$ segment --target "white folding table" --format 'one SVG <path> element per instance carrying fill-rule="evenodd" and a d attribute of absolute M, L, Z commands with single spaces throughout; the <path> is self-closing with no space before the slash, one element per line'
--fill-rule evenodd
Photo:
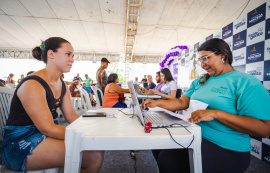
<path fill-rule="evenodd" d="M 154 129 L 149 133 L 144 133 L 144 128 L 139 122 L 137 117 L 131 118 L 129 116 L 122 113 L 115 108 L 103 108 L 102 110 L 107 112 L 107 114 L 114 114 L 118 116 L 115 118 L 95 118 L 81 117 L 66 127 L 65 140 L 66 147 L 65 164 L 65 173 L 73 173 L 80 172 L 82 153 L 83 150 L 140 150 L 163 149 L 171 149 L 182 148 L 172 140 L 167 130 L 165 129 Z M 186 131 L 183 127 L 177 128 L 170 128 L 170 131 L 175 140 L 185 147 L 189 145 L 192 140 L 194 134 L 194 140 L 189 149 L 190 166 L 191 172 L 202 173 L 201 148 L 201 128 L 195 124 L 193 124 L 187 128 L 192 134 Z M 129 109 L 123 109 L 128 114 L 133 114 Z"/>

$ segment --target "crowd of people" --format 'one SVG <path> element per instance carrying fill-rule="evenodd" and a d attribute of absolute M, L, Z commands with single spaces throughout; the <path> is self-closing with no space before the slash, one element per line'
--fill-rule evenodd
<path fill-rule="evenodd" d="M 232 53 L 228 44 L 220 39 L 211 39 L 202 44 L 198 49 L 201 66 L 207 73 L 192 82 L 189 88 L 181 98 L 176 98 L 177 85 L 167 67 L 156 73 L 156 85 L 151 75 L 145 75 L 140 83 L 136 76 L 133 84 L 138 85 L 143 93 L 160 95 L 163 99 L 155 100 L 147 99 L 141 105 L 142 109 L 158 106 L 173 111 L 187 109 L 191 100 L 199 100 L 209 105 L 207 109 L 194 111 L 189 119 L 190 123 L 195 123 L 201 127 L 202 137 L 201 149 L 202 153 L 202 166 L 203 172 L 244 172 L 249 165 L 251 145 L 249 135 L 267 138 L 270 134 L 270 97 L 260 81 L 251 75 L 234 70 L 232 66 Z M 79 117 L 72 107 L 70 95 L 77 98 L 80 94 L 78 86 L 82 83 L 82 87 L 86 90 L 91 98 L 93 81 L 86 73 L 84 81 L 77 73 L 72 82 L 64 81 L 64 73 L 69 72 L 74 61 L 74 49 L 68 41 L 59 37 L 50 37 L 32 50 L 33 57 L 47 64 L 45 68 L 19 79 L 11 104 L 9 117 L 4 128 L 2 155 L 3 164 L 14 170 L 24 171 L 45 169 L 55 167 L 63 167 L 65 159 L 65 146 L 64 142 L 65 132 L 65 127 L 58 125 L 56 109 L 60 107 L 67 122 L 71 123 Z M 102 103 L 104 108 L 123 108 L 127 107 L 123 100 L 123 94 L 130 91 L 116 84 L 119 82 L 118 74 L 114 73 L 107 75 L 106 70 L 110 62 L 105 58 L 101 58 L 101 64 L 96 73 L 97 86 L 101 92 L 97 97 L 104 95 Z M 189 157 L 187 149 L 175 149 L 171 150 L 152 150 L 153 154 L 158 164 L 159 172 L 163 173 L 172 172 L 189 172 Z M 83 151 L 82 156 L 81 172 L 98 172 L 103 162 L 103 151 Z M 0 83 L 14 84 L 14 74 L 10 74 L 7 81 Z M 20 146 L 28 140 L 28 145 Z"/>

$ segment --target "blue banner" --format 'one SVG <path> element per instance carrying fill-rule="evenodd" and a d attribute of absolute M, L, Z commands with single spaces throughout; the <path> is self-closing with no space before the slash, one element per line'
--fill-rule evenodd
<path fill-rule="evenodd" d="M 225 39 L 231 36 L 232 36 L 233 32 L 232 28 L 233 30 L 233 23 L 230 23 L 230 24 L 222 28 L 222 39 Z"/>
<path fill-rule="evenodd" d="M 185 51 L 185 57 L 188 57 L 189 55 L 189 49 L 188 47 Z"/>
<path fill-rule="evenodd" d="M 257 24 L 265 20 L 266 8 L 266 3 L 264 3 L 264 4 L 255 9 L 248 13 L 248 19 L 247 28 L 248 28 Z"/>
<path fill-rule="evenodd" d="M 205 40 L 207 41 L 213 38 L 213 34 L 207 37 L 206 38 Z"/>
<path fill-rule="evenodd" d="M 256 62 L 263 61 L 264 59 L 264 42 L 265 41 L 261 42 L 248 46 L 247 45 L 246 56 L 246 62 L 247 64 Z"/>
<path fill-rule="evenodd" d="M 270 60 L 266 61 L 264 63 L 264 81 L 270 81 Z"/>
<path fill-rule="evenodd" d="M 243 31 L 233 36 L 233 50 L 236 50 L 242 48 L 246 46 L 246 30 Z"/>
<path fill-rule="evenodd" d="M 270 18 L 266 20 L 265 25 L 265 40 L 269 39 L 270 37 Z"/>

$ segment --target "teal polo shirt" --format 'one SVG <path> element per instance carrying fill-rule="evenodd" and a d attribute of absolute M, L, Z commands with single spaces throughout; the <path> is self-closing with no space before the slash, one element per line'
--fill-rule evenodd
<path fill-rule="evenodd" d="M 270 120 L 270 98 L 268 92 L 259 80 L 253 76 L 239 71 L 233 71 L 228 73 L 214 77 L 213 75 L 208 79 L 204 86 L 200 86 L 199 82 L 202 78 L 197 79 L 193 81 L 188 90 L 184 94 L 192 100 L 199 100 L 210 105 L 206 109 L 213 110 L 219 110 L 233 114 L 241 116 L 247 116 L 262 120 Z M 201 127 L 202 133 L 202 137 L 215 144 L 221 147 L 232 150 L 242 152 L 246 152 L 252 149 L 250 142 L 250 136 L 246 134 L 237 131 L 227 126 L 215 119 L 211 121 L 203 121 L 196 124 Z"/>
<path fill-rule="evenodd" d="M 92 79 L 88 77 L 85 81 L 87 87 L 90 87 L 91 85 L 91 83 Z"/>

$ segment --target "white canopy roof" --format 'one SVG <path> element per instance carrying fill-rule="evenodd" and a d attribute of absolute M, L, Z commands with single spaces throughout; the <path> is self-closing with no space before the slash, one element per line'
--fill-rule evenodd
<path fill-rule="evenodd" d="M 147 56 L 162 57 L 172 47 L 179 45 L 192 45 L 226 25 L 232 22 L 242 15 L 247 13 L 267 1 L 265 0 L 162 0 L 0 0 L 0 50 L 30 50 L 35 46 L 40 45 L 41 41 L 53 36 L 59 36 L 65 38 L 71 42 L 76 52 L 83 52 L 93 54 L 116 54 L 127 53 L 129 45 L 133 56 Z M 128 34 L 134 35 L 134 40 L 128 41 Z M 128 33 L 128 31 L 133 31 L 133 33 Z"/>

